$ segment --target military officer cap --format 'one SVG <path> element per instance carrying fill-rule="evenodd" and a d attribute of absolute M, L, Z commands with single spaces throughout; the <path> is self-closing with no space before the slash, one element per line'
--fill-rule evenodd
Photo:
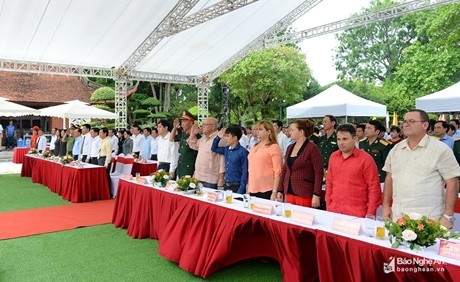
<path fill-rule="evenodd" d="M 191 121 L 192 122 L 193 122 L 198 119 L 188 111 L 186 110 L 185 109 L 182 113 L 182 116 L 178 119 L 186 119 Z"/>

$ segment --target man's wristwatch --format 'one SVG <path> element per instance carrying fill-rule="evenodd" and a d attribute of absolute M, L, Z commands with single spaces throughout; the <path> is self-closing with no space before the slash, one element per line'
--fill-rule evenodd
<path fill-rule="evenodd" d="M 447 219 L 447 221 L 448 221 L 453 224 L 455 222 L 455 218 L 454 216 L 450 216 L 446 214 L 443 214 L 443 217 Z"/>

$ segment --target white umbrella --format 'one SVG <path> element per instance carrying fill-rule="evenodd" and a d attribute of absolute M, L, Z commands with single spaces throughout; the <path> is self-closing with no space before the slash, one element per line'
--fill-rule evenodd
<path fill-rule="evenodd" d="M 68 101 L 63 104 L 40 109 L 41 116 L 49 116 L 63 118 L 65 122 L 65 118 L 75 119 L 79 118 L 84 119 L 96 118 L 103 119 L 117 119 L 117 114 L 104 110 L 90 106 L 88 104 L 78 100 L 71 100 L 73 101 Z"/>
<path fill-rule="evenodd" d="M 15 103 L 7 101 L 8 99 L 0 97 L 0 116 L 13 116 L 13 117 L 29 115 L 39 115 L 39 111 L 32 108 L 28 107 Z"/>

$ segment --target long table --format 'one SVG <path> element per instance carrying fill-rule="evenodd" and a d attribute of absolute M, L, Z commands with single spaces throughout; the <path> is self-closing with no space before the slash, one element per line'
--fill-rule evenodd
<path fill-rule="evenodd" d="M 29 147 L 15 147 L 13 153 L 13 163 L 19 164 L 24 162 L 24 157 L 30 149 Z"/>
<path fill-rule="evenodd" d="M 361 222 L 363 219 L 295 206 L 295 209 L 315 214 L 315 225 L 308 227 L 294 223 L 287 218 L 257 214 L 250 210 L 242 208 L 242 203 L 236 200 L 231 204 L 207 202 L 195 196 L 184 195 L 121 179 L 119 183 L 118 193 L 112 222 L 117 227 L 126 228 L 129 235 L 134 238 L 151 238 L 159 240 L 159 252 L 163 257 L 178 263 L 181 268 L 204 278 L 208 277 L 217 270 L 245 259 L 259 257 L 272 257 L 280 263 L 284 281 L 312 281 L 318 278 L 323 281 L 345 281 L 398 280 L 417 279 L 450 280 L 454 277 L 460 277 L 460 261 L 438 256 L 436 247 L 431 247 L 419 254 L 403 249 L 392 249 L 388 241 L 361 236 L 354 237 L 331 230 L 332 221 L 335 217 Z M 442 262 L 443 271 L 431 272 L 427 277 L 425 273 L 384 272 L 384 263 L 389 263 L 391 257 L 436 259 Z"/>
<path fill-rule="evenodd" d="M 32 182 L 45 185 L 53 192 L 61 195 L 64 200 L 70 201 L 76 203 L 110 199 L 110 194 L 108 186 L 108 181 L 105 168 L 103 167 L 84 163 L 82 168 L 66 165 L 31 155 L 25 155 L 21 171 L 21 177 L 32 177 Z"/>

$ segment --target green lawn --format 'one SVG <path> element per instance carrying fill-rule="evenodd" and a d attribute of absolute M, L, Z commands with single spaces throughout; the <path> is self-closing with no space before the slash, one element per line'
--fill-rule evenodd
<path fill-rule="evenodd" d="M 179 268 L 176 264 L 161 257 L 158 253 L 158 241 L 149 239 L 135 240 L 127 235 L 125 230 L 115 228 L 110 224 L 84 228 L 69 231 L 53 233 L 8 240 L 0 241 L 0 281 L 193 281 L 202 279 Z M 231 266 L 215 273 L 206 280 L 213 281 L 282 281 L 279 265 L 275 262 L 264 264 L 257 260 L 248 260 Z"/>
<path fill-rule="evenodd" d="M 52 192 L 46 187 L 42 185 L 32 183 L 31 178 L 21 177 L 17 174 L 12 174 L 8 175 L 0 175 L 0 212 L 39 208 L 44 207 L 65 205 L 71 203 L 64 200 L 58 195 Z"/>

